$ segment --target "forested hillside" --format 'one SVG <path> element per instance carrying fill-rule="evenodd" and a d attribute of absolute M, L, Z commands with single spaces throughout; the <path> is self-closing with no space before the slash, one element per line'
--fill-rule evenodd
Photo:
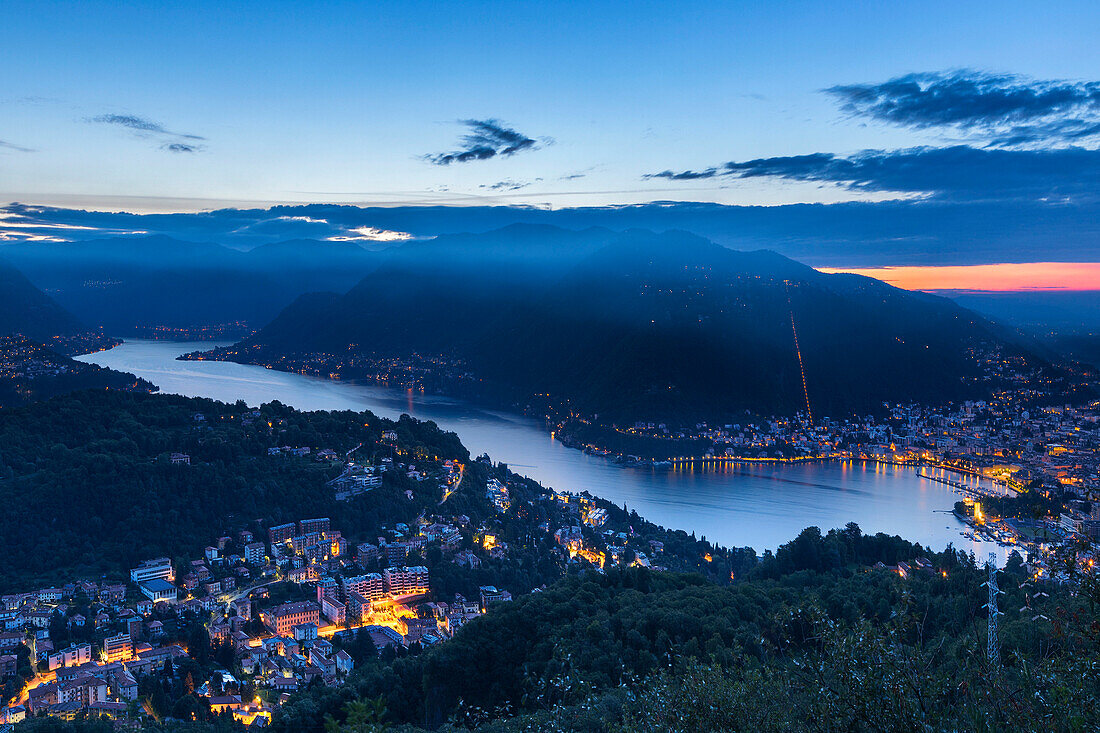
<path fill-rule="evenodd" d="M 746 409 L 767 414 L 788 414 L 809 404 L 818 415 L 870 409 L 885 400 L 934 402 L 987 395 L 1000 385 L 986 367 L 1006 355 L 1019 356 L 1034 370 L 1046 363 L 1016 342 L 1013 334 L 942 298 L 900 290 L 866 277 L 827 275 L 771 252 L 737 252 L 684 232 L 578 232 L 517 226 L 498 232 L 405 245 L 347 294 L 303 297 L 260 332 L 221 354 L 221 358 L 295 367 L 312 360 L 334 370 L 362 355 L 398 358 L 437 355 L 467 365 L 489 393 L 504 394 L 522 405 L 534 395 L 604 418 L 712 417 Z"/>
<path fill-rule="evenodd" d="M 0 258 L 0 336 L 19 334 L 43 343 L 56 336 L 68 336 L 86 330 L 79 320 L 38 289 L 19 271 L 4 260 Z"/>
<path fill-rule="evenodd" d="M 245 253 L 207 241 L 190 242 L 164 236 L 114 238 L 74 242 L 35 242 L 4 245 L 0 252 L 39 287 L 49 289 L 63 307 L 80 314 L 88 325 L 103 328 L 113 335 L 126 336 L 138 329 L 160 326 L 197 329 L 234 323 L 250 324 L 253 329 L 266 323 L 299 294 L 317 290 L 347 290 L 376 266 L 376 256 L 354 243 L 294 240 L 263 245 Z"/>
<path fill-rule="evenodd" d="M 903 579 L 886 570 L 873 570 L 863 562 L 913 550 L 904 543 L 869 542 L 851 528 L 825 536 L 809 534 L 778 552 L 784 571 L 753 573 L 750 580 L 726 588 L 705 583 L 697 577 L 632 570 L 569 577 L 541 593 L 529 595 L 469 625 L 446 645 L 394 661 L 384 658 L 362 669 L 341 689 L 320 689 L 299 694 L 275 721 L 276 731 L 321 730 L 318 719 L 331 717 L 324 730 L 367 730 L 366 723 L 449 730 L 520 731 L 733 731 L 1090 730 L 1100 721 L 1098 678 L 1089 672 L 1097 657 L 1095 588 L 1079 596 L 1055 590 L 1044 608 L 1051 622 L 1015 610 L 1027 604 L 1018 562 L 1002 577 L 1004 618 L 1001 625 L 1002 670 L 991 668 L 985 656 L 984 570 L 950 552 L 932 557 L 936 571 Z M 794 555 L 827 557 L 830 545 L 839 552 L 840 566 L 800 567 Z"/>
<path fill-rule="evenodd" d="M 469 456 L 454 434 L 408 418 L 393 423 L 363 412 L 301 413 L 272 402 L 254 416 L 251 408 L 177 396 L 84 392 L 0 413 L 0 501 L 22 517 L 19 522 L 7 522 L 0 536 L 0 590 L 63 578 L 118 573 L 146 558 L 161 555 L 201 554 L 202 548 L 230 528 L 251 526 L 256 520 L 278 523 L 300 519 L 304 513 L 332 517 L 334 525 L 353 532 L 389 521 L 410 520 L 439 497 L 422 493 L 413 500 L 406 499 L 405 489 L 420 488 L 400 474 L 371 493 L 371 502 L 337 502 L 326 484 L 340 469 L 314 461 L 267 456 L 268 447 L 305 445 L 347 451 L 361 442 L 374 444 L 385 430 L 395 430 L 405 445 L 426 455 Z M 189 455 L 190 465 L 172 465 L 168 459 L 175 452 Z"/>
<path fill-rule="evenodd" d="M 484 458 L 473 460 L 456 435 L 404 415 L 395 422 L 364 412 L 301 412 L 275 402 L 256 408 L 177 396 L 87 391 L 0 413 L 0 501 L 21 513 L 21 521 L 8 523 L 0 537 L 0 593 L 86 577 L 120 577 L 136 563 L 153 556 L 194 557 L 219 536 L 247 528 L 262 536 L 264 528 L 310 516 L 327 516 L 350 542 L 375 541 L 385 528 L 439 514 L 465 517 L 467 543 L 482 526 L 509 546 L 508 557 L 495 557 L 478 542 L 479 567 L 462 569 L 430 544 L 417 560 L 431 568 L 432 589 L 447 597 L 459 592 L 473 597 L 480 585 L 497 585 L 519 594 L 554 581 L 566 570 L 551 529 L 580 522 L 575 506 L 554 500 L 553 491 Z M 650 552 L 650 539 L 664 547 L 659 561 L 672 569 L 698 571 L 714 581 L 742 575 L 757 562 L 753 550 L 720 548 L 681 531 L 664 530 L 625 508 L 601 500 L 587 499 L 607 512 L 606 528 L 629 533 L 632 546 Z M 381 485 L 347 501 L 339 501 L 328 482 L 342 471 L 343 461 L 319 461 L 314 454 L 325 447 L 341 456 L 355 448 L 354 459 L 369 466 L 390 459 L 394 469 L 383 471 Z M 426 477 L 448 459 L 464 464 L 462 481 L 442 502 L 443 488 Z M 514 505 L 499 518 L 486 497 L 485 484 L 491 477 L 507 485 Z M 626 541 L 607 537 L 588 527 L 583 542 L 595 552 Z M 310 447 L 314 452 L 300 457 L 271 448 Z M 172 463 L 172 454 L 186 455 L 187 463 Z"/>
<path fill-rule="evenodd" d="M 20 336 L 0 336 L 0 408 L 8 408 L 88 389 L 107 389 L 148 392 L 156 391 L 156 387 L 149 382 L 134 375 L 75 360 L 43 345 Z"/>

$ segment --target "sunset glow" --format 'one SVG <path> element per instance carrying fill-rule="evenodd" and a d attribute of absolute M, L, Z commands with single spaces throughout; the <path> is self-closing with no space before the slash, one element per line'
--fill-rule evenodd
<path fill-rule="evenodd" d="M 965 266 L 908 266 L 865 268 L 820 268 L 823 273 L 853 273 L 875 278 L 906 290 L 959 290 L 1001 292 L 1044 290 L 1073 291 L 1100 290 L 1100 263 L 1035 262 L 1031 263 L 1006 263 Z"/>

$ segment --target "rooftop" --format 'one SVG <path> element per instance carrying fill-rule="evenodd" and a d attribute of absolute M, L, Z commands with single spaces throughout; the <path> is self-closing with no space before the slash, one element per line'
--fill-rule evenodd
<path fill-rule="evenodd" d="M 174 585 L 163 579 L 158 578 L 147 581 L 141 584 L 144 589 L 154 593 L 161 593 L 177 590 Z"/>

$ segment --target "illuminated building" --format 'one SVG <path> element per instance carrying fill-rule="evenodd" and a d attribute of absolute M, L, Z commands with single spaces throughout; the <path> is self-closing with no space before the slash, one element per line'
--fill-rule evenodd
<path fill-rule="evenodd" d="M 346 606 L 327 594 L 322 597 L 321 602 L 322 613 L 332 624 L 339 625 L 344 623 L 346 619 Z"/>
<path fill-rule="evenodd" d="M 140 590 L 148 599 L 154 603 L 164 602 L 172 604 L 176 602 L 177 598 L 177 588 L 173 584 L 162 578 L 155 578 L 139 584 Z"/>
<path fill-rule="evenodd" d="M 246 545 L 244 549 L 244 555 L 246 562 L 252 565 L 262 565 L 265 560 L 265 545 L 261 542 L 255 542 Z"/>
<path fill-rule="evenodd" d="M 383 571 L 383 579 L 386 590 L 391 596 L 400 596 L 421 594 L 428 593 L 429 587 L 428 568 L 421 566 L 405 567 L 388 568 Z"/>
<path fill-rule="evenodd" d="M 358 594 L 369 601 L 381 600 L 385 595 L 385 588 L 382 574 L 369 573 L 363 575 L 346 577 L 341 580 L 342 590 L 345 598 L 350 598 L 352 593 Z"/>
<path fill-rule="evenodd" d="M 297 526 L 293 523 L 286 523 L 288 524 L 279 525 L 268 529 L 269 542 L 273 545 L 282 543 L 294 537 L 297 532 Z"/>
<path fill-rule="evenodd" d="M 53 671 L 59 668 L 83 665 L 92 661 L 91 646 L 88 642 L 71 646 L 57 652 L 49 654 L 48 659 L 49 670 Z"/>
<path fill-rule="evenodd" d="M 174 575 L 171 560 L 166 557 L 161 557 L 143 562 L 137 567 L 131 570 L 131 580 L 136 583 L 141 583 L 155 579 L 162 579 L 170 582 L 174 580 Z"/>
<path fill-rule="evenodd" d="M 482 613 L 487 611 L 488 607 L 496 603 L 507 602 L 513 601 L 511 593 L 505 590 L 499 590 L 493 586 L 481 586 L 479 589 Z"/>
<path fill-rule="evenodd" d="M 125 633 L 114 636 L 108 637 L 104 640 L 103 647 L 107 663 L 129 660 L 133 655 L 133 645 L 130 636 Z"/>
<path fill-rule="evenodd" d="M 261 611 L 260 617 L 267 628 L 277 635 L 287 635 L 296 625 L 308 623 L 319 624 L 320 618 L 320 609 L 317 604 L 311 601 L 306 601 L 285 604 Z"/>
<path fill-rule="evenodd" d="M 299 521 L 299 532 L 304 535 L 315 532 L 319 534 L 328 532 L 330 528 L 330 519 L 327 517 L 323 518 L 307 519 Z"/>

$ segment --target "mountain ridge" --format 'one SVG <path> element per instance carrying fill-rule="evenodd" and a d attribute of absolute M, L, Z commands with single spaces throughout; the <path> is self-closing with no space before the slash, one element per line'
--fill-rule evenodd
<path fill-rule="evenodd" d="M 569 241 L 583 245 L 551 271 L 515 253 L 527 251 L 523 240 L 498 255 L 500 244 L 523 236 L 521 224 L 488 234 L 490 246 L 479 253 L 469 247 L 458 265 L 453 257 L 454 237 L 429 242 L 419 243 L 420 257 L 396 255 L 343 295 L 300 298 L 264 328 L 234 348 L 241 358 L 268 362 L 297 354 L 442 355 L 465 363 L 479 377 L 519 397 L 548 393 L 577 409 L 613 417 L 728 414 L 742 410 L 787 414 L 809 406 L 820 414 L 870 409 L 884 401 L 947 401 L 988 394 L 981 362 L 1006 352 L 1039 370 L 1048 363 L 1015 341 L 1010 332 L 942 297 L 908 292 L 867 277 L 825 274 L 769 250 L 739 252 L 686 232 L 537 230 L 538 251 L 561 251 Z M 476 234 L 457 241 L 476 242 Z"/>
<path fill-rule="evenodd" d="M 6 260 L 0 258 L 0 336 L 20 334 L 37 341 L 47 341 L 56 336 L 74 335 L 86 329 L 77 318 L 40 290 L 21 272 Z"/>
<path fill-rule="evenodd" d="M 191 328 L 236 323 L 259 325 L 267 322 L 298 295 L 319 290 L 347 290 L 378 264 L 378 255 L 351 243 L 295 239 L 242 251 L 211 242 L 194 242 L 156 235 L 148 237 L 120 237 L 74 242 L 21 243 L 0 246 L 0 257 L 8 257 L 37 287 L 49 289 L 61 305 L 84 316 L 90 324 L 123 336 L 152 326 Z"/>

